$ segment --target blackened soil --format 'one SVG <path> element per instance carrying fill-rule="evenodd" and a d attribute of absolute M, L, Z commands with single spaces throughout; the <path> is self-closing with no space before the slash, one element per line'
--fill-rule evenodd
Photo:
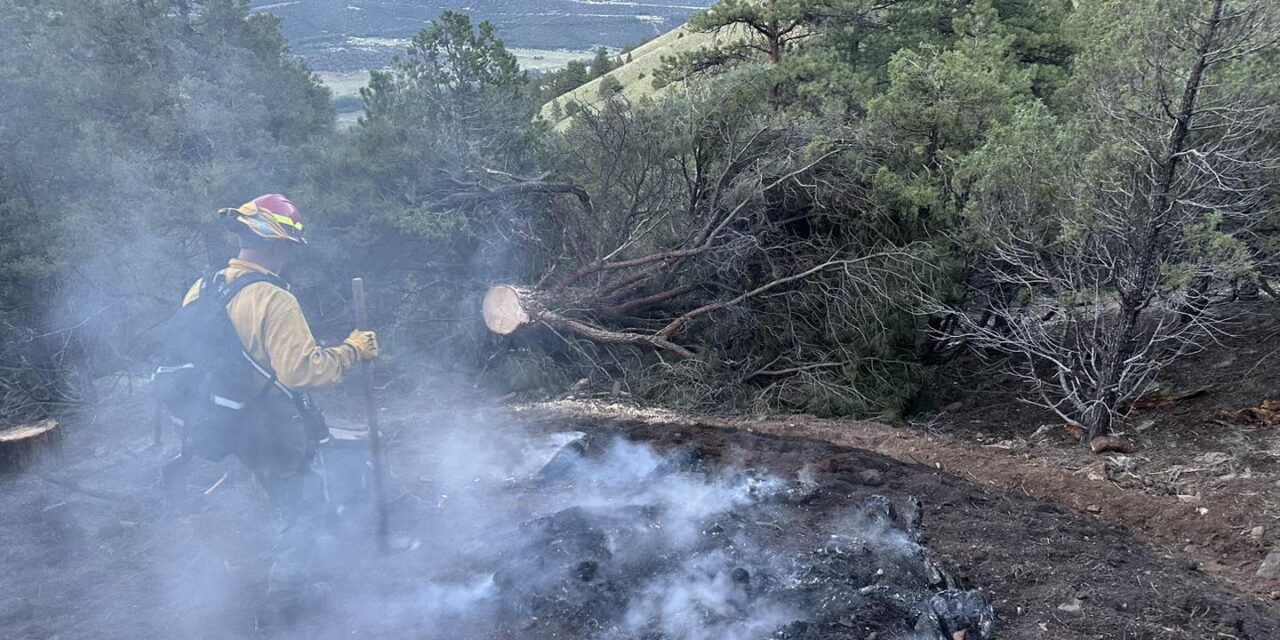
<path fill-rule="evenodd" d="M 766 528 L 780 545 L 820 548 L 837 516 L 877 493 L 901 504 L 912 494 L 924 503 L 924 541 L 940 561 L 968 587 L 988 592 L 1001 620 L 994 637 L 1016 639 L 1280 639 L 1280 616 L 1273 605 L 1237 593 L 1182 561 L 1161 555 L 1126 531 L 1027 497 L 986 489 L 953 475 L 822 441 L 715 427 L 531 418 L 509 428 L 550 432 L 577 429 L 594 436 L 617 435 L 666 449 L 694 446 L 713 463 L 769 470 L 783 477 L 812 476 L 820 490 Z M 0 478 L 0 638 L 80 640 L 103 638 L 218 638 L 281 637 L 257 629 L 271 538 L 268 515 L 251 477 L 233 462 L 204 465 L 193 473 L 181 500 L 161 500 L 154 478 L 165 453 L 147 449 L 150 425 L 124 411 L 68 428 L 61 453 L 20 474 Z M 385 416 L 392 454 L 393 528 L 399 533 L 423 537 L 419 551 L 383 558 L 372 552 L 367 513 L 353 508 L 344 533 L 325 543 L 331 604 L 312 612 L 303 633 L 286 637 L 433 638 L 432 628 L 395 626 L 396 606 L 417 609 L 411 620 L 446 599 L 465 596 L 465 589 L 438 593 L 426 581 L 456 572 L 459 584 L 467 586 L 468 568 L 443 566 L 431 551 L 434 538 L 448 538 L 449 522 L 436 515 L 456 497 L 440 495 L 411 463 L 419 452 L 448 456 L 431 437 L 431 426 L 454 418 L 408 409 Z M 532 640 L 568 636 L 536 631 L 559 627 L 534 625 L 511 636 Z M 863 638 L 856 629 L 827 628 L 810 638 Z M 90 495 L 47 480 L 69 478 L 99 495 Z M 489 419 L 472 417 L 476 430 L 488 428 Z M 456 547 L 469 541 L 447 540 Z"/>
<path fill-rule="evenodd" d="M 874 493 L 898 499 L 912 494 L 925 503 L 924 542 L 966 586 L 988 592 L 1002 620 L 995 637 L 1027 640 L 1048 638 L 1153 639 L 1249 638 L 1256 640 L 1280 638 L 1280 613 L 1273 604 L 1246 597 L 1209 578 L 1187 562 L 1159 554 L 1122 529 L 1023 496 L 985 489 L 962 479 L 918 465 L 907 465 L 864 450 L 838 447 L 822 441 L 766 435 L 724 428 L 605 422 L 595 428 L 619 432 L 626 437 L 670 448 L 693 441 L 713 459 L 767 468 L 781 475 L 793 475 L 808 466 L 823 489 L 816 499 L 796 509 L 780 536 L 804 536 L 820 530 L 831 514 L 851 507 Z"/>

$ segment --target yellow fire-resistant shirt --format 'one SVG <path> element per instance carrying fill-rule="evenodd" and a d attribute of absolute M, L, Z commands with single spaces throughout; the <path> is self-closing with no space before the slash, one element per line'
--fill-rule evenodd
<path fill-rule="evenodd" d="M 339 383 L 345 371 L 357 365 L 359 359 L 354 347 L 345 344 L 334 347 L 322 347 L 318 345 L 296 299 L 292 293 L 266 282 L 247 285 L 227 305 L 228 314 L 246 351 L 259 363 L 269 364 L 282 384 L 291 389 L 303 390 Z M 225 272 L 228 283 L 251 271 L 275 275 L 260 265 L 239 259 L 231 259 Z M 185 307 L 199 297 L 200 282 L 196 281 L 188 291 L 182 303 Z"/>

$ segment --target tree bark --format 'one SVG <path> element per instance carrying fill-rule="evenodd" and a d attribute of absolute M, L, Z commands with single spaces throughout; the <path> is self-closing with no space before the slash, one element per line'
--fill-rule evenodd
<path fill-rule="evenodd" d="M 674 343 L 663 336 L 632 331 L 611 330 L 589 324 L 582 320 L 570 318 L 548 308 L 555 297 L 547 294 L 506 285 L 496 285 L 487 292 L 482 310 L 486 325 L 491 331 L 503 335 L 508 335 L 531 323 L 539 322 L 553 328 L 597 342 L 651 347 L 669 352 L 683 359 L 692 359 L 696 357 L 692 351 Z M 665 300 L 676 297 L 682 292 L 678 289 L 649 297 Z"/>

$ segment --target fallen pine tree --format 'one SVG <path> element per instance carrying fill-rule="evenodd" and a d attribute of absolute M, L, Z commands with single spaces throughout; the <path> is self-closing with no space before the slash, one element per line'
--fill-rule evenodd
<path fill-rule="evenodd" d="M 482 206 L 520 213 L 536 206 L 551 230 L 539 239 L 555 238 L 539 267 L 517 278 L 500 278 L 488 288 L 481 309 L 487 328 L 512 339 L 504 344 L 530 344 L 546 333 L 575 344 L 556 360 L 582 363 L 573 379 L 590 376 L 600 382 L 649 376 L 648 383 L 670 390 L 676 403 L 769 399 L 765 402 L 820 412 L 879 412 L 881 391 L 907 396 L 913 386 L 908 379 L 919 317 L 910 310 L 915 291 L 940 274 L 927 243 L 890 243 L 843 219 L 858 186 L 849 159 L 855 143 L 835 137 L 816 145 L 812 129 L 770 119 L 721 121 L 706 113 L 677 148 L 646 144 L 653 136 L 629 130 L 652 124 L 620 103 L 614 113 L 585 114 L 577 120 L 559 163 L 564 174 L 524 178 L 492 169 L 474 172 L 476 178 L 454 180 L 467 189 L 441 200 L 441 207 L 465 207 L 475 217 Z M 620 137 L 638 141 L 631 148 Z"/>

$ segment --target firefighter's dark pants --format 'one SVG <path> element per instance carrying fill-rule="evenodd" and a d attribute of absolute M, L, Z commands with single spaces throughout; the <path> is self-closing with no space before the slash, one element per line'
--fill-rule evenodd
<path fill-rule="evenodd" d="M 268 607 L 287 617 L 297 612 L 311 584 L 318 538 L 326 525 L 327 495 L 317 451 L 300 420 L 288 405 L 277 404 L 273 410 L 263 411 L 237 455 L 251 471 L 268 497 L 277 529 L 271 556 L 267 587 Z"/>
<path fill-rule="evenodd" d="M 276 535 L 272 550 L 267 587 L 268 604 L 284 613 L 295 612 L 303 602 L 304 595 L 312 582 L 317 539 L 325 524 L 326 503 L 321 478 L 313 468 L 285 473 L 270 469 L 255 469 L 255 476 L 266 493 L 275 516 Z"/>

